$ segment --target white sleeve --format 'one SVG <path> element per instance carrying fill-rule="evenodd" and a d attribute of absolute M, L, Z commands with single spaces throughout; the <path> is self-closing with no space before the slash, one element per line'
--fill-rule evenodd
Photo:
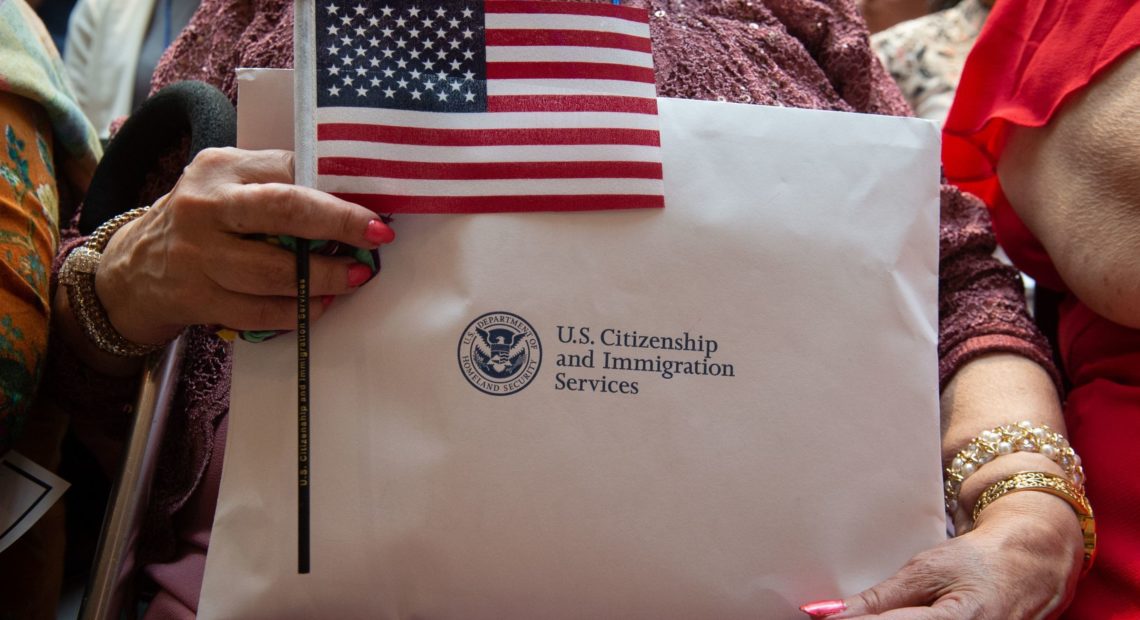
<path fill-rule="evenodd" d="M 90 65 L 101 13 L 110 7 L 101 6 L 99 0 L 78 0 L 70 16 L 65 46 L 64 61 L 67 79 L 79 105 L 102 135 L 106 129 L 98 125 L 93 108 L 93 94 L 90 89 L 92 82 Z"/>

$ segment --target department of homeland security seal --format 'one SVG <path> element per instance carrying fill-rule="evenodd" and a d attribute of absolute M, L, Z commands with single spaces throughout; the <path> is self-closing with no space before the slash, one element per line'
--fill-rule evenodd
<path fill-rule="evenodd" d="M 509 395 L 524 389 L 537 375 L 541 362 L 541 344 L 536 331 L 527 321 L 512 313 L 499 311 L 487 313 L 473 320 L 463 332 L 458 347 L 458 360 L 461 371 L 470 384 L 484 393 L 499 396 Z"/>

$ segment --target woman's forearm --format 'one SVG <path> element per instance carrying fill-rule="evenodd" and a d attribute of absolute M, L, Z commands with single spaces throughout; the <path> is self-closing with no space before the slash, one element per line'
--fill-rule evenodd
<path fill-rule="evenodd" d="M 1037 426 L 1046 425 L 1063 435 L 1065 430 L 1059 397 L 1050 375 L 1038 364 L 1017 355 L 998 353 L 978 358 L 964 365 L 944 388 L 941 399 L 942 437 L 942 455 L 944 464 L 949 463 L 964 446 L 983 431 L 1026 420 Z M 1036 452 L 1015 452 L 986 463 L 964 481 L 959 494 L 960 515 L 968 515 L 979 495 L 993 483 L 1008 475 L 1022 471 L 1038 471 L 1063 474 L 1062 468 L 1048 457 Z"/>

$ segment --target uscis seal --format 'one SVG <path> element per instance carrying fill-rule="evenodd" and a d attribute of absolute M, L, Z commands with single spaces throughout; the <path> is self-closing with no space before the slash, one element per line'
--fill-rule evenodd
<path fill-rule="evenodd" d="M 460 370 L 469 383 L 484 393 L 499 396 L 509 395 L 525 388 L 536 376 L 541 363 L 541 344 L 536 331 L 527 321 L 515 314 L 500 311 L 487 313 L 477 318 L 468 325 L 462 334 L 458 347 L 458 359 Z"/>

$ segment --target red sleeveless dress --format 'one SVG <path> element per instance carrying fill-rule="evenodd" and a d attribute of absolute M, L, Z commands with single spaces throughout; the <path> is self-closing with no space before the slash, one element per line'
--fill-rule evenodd
<path fill-rule="evenodd" d="M 967 62 L 957 96 L 944 129 L 943 160 L 949 181 L 981 197 L 990 208 L 997 237 L 1015 264 L 1043 285 L 1059 291 L 1067 290 L 1045 251 L 1014 212 L 1002 192 L 995 170 L 1011 126 L 1045 126 L 1069 96 L 1079 92 L 1111 64 L 1140 48 L 1140 2 L 1130 0 L 998 0 Z M 1060 306 L 1058 341 L 1065 371 L 1073 386 L 1064 408 L 1071 442 L 1083 460 L 1087 476 L 1087 492 L 1097 517 L 1099 555 L 1091 572 L 1083 578 L 1065 618 L 1105 620 L 1140 617 L 1140 330 L 1127 328 L 1099 316 L 1069 293 Z"/>

